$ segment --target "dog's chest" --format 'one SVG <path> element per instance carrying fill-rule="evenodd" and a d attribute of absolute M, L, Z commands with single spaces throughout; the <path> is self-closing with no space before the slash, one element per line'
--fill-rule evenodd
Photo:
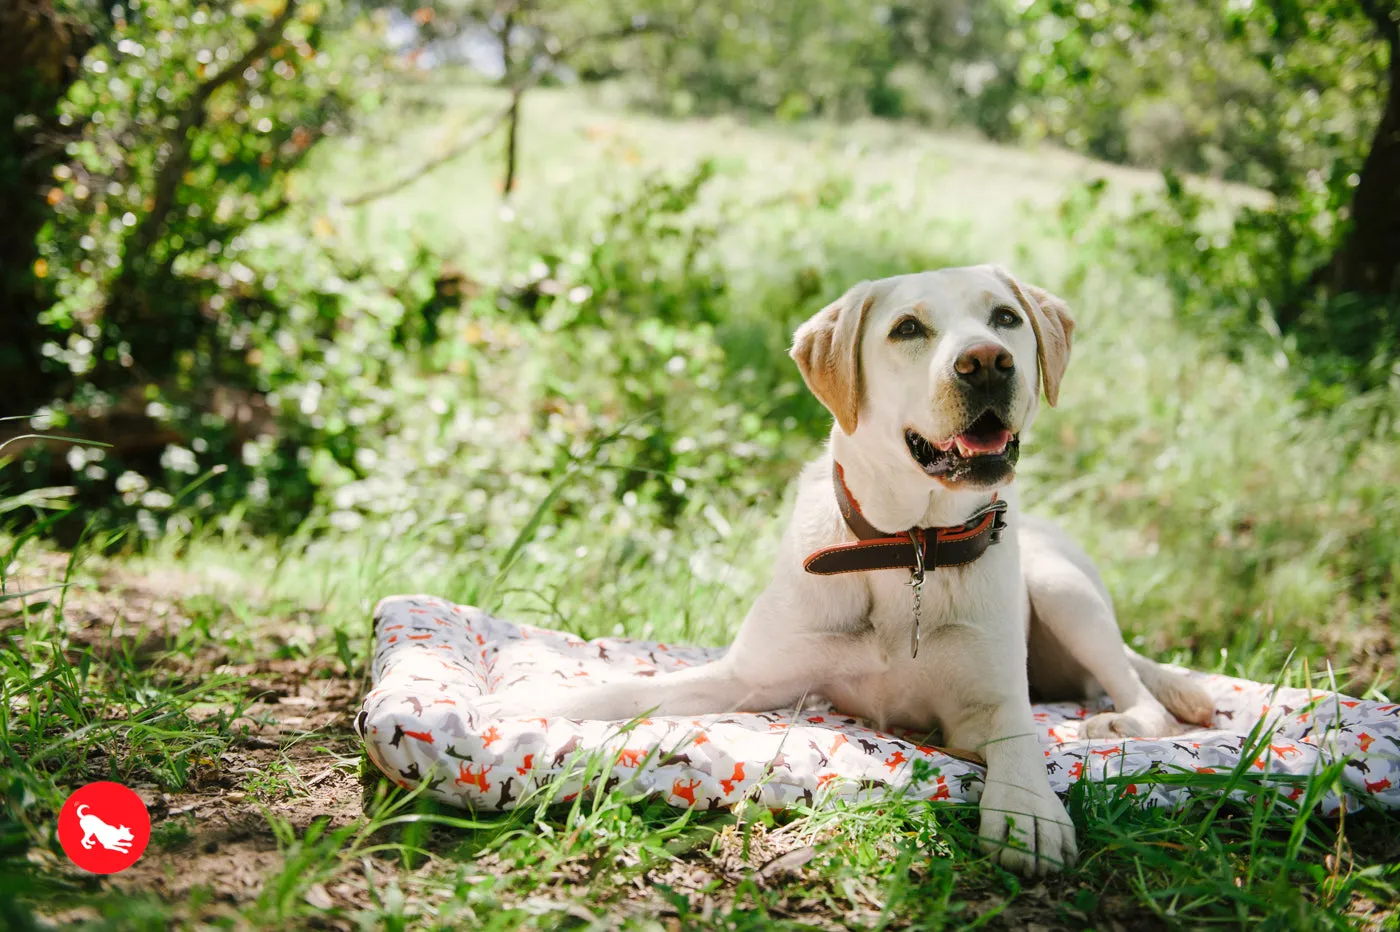
<path fill-rule="evenodd" d="M 918 617 L 924 631 L 931 631 L 948 624 L 981 625 L 995 622 L 997 613 L 1005 608 L 1005 594 L 1009 587 L 1005 583 L 1019 579 L 1019 569 L 1013 560 L 1008 561 L 990 553 L 975 564 L 927 571 L 918 592 Z M 867 585 L 870 596 L 869 623 L 888 640 L 900 631 L 910 633 L 915 623 L 916 595 L 911 573 L 904 570 L 879 570 L 867 574 Z"/>
<path fill-rule="evenodd" d="M 933 728 L 964 701 L 953 683 L 963 678 L 966 669 L 986 663 L 984 646 L 1019 640 L 1024 645 L 1027 604 L 1015 553 L 990 553 L 973 565 L 927 572 L 918 602 L 919 652 L 914 657 L 915 600 L 909 572 L 900 570 L 873 571 L 865 578 L 870 595 L 868 637 L 878 639 L 888 664 L 884 670 L 831 686 L 827 696 L 845 711 L 870 719 L 882 727 Z"/>

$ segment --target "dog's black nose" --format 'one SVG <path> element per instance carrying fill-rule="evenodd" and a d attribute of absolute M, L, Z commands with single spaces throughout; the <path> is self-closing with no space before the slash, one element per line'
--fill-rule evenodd
<path fill-rule="evenodd" d="M 984 342 L 967 347 L 959 354 L 954 367 L 960 379 L 972 385 L 981 386 L 990 386 L 1006 381 L 1014 371 L 1014 360 L 1009 350 L 998 344 L 990 342 Z"/>

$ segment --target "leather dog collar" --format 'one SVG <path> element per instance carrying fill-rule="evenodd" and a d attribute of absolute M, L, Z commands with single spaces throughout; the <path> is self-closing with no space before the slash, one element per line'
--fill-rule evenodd
<path fill-rule="evenodd" d="M 833 462 L 833 487 L 842 515 L 859 542 L 823 548 L 808 556 L 803 565 L 807 572 L 819 575 L 830 575 L 886 569 L 904 569 L 918 572 L 921 577 L 923 570 L 964 565 L 974 562 L 992 545 L 998 542 L 1006 525 L 1003 515 L 1008 506 L 995 495 L 989 504 L 976 512 L 962 525 L 954 527 L 914 528 L 894 535 L 875 528 L 863 515 L 845 483 L 842 466 Z M 916 547 L 923 553 L 921 562 Z"/>

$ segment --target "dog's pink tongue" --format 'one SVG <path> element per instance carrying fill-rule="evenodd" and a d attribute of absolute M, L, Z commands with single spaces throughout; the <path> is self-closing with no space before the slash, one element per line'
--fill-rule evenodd
<path fill-rule="evenodd" d="M 998 454 L 1004 451 L 1012 438 L 1011 432 L 1005 428 L 996 432 L 983 435 L 976 435 L 965 433 L 955 437 L 954 441 L 963 455 Z"/>

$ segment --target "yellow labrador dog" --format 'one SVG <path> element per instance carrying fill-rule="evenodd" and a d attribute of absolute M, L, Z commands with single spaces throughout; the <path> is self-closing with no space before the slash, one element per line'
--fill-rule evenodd
<path fill-rule="evenodd" d="M 805 469 L 771 582 L 757 599 L 723 659 L 677 673 L 577 688 L 519 687 L 494 698 L 497 713 L 618 720 L 646 714 L 681 715 L 788 708 L 810 694 L 822 694 L 841 710 L 883 726 L 941 730 L 946 745 L 978 751 L 987 762 L 979 835 L 1002 865 L 1037 876 L 1076 860 L 1075 830 L 1045 774 L 1030 699 L 1110 696 L 1116 710 L 1085 722 L 1087 737 L 1160 736 L 1182 730 L 1173 719 L 1205 723 L 1213 711 L 1205 692 L 1185 678 L 1137 654 L 1123 644 L 1108 594 L 1088 557 L 1052 525 L 1020 514 L 1012 485 L 1021 436 L 1037 415 L 1041 392 L 1053 406 L 1067 365 L 1073 322 L 1061 300 L 992 266 L 947 269 L 861 283 L 799 327 L 791 354 L 810 389 L 836 417 L 826 453 Z"/>

